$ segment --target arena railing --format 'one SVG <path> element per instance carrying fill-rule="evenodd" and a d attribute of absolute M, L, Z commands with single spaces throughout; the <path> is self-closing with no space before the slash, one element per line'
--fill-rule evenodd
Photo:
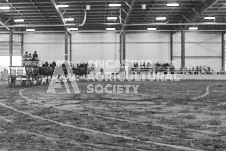
<path fill-rule="evenodd" d="M 183 69 L 175 69 L 169 68 L 165 69 L 157 68 L 136 68 L 132 67 L 130 71 L 130 73 L 136 73 L 149 72 L 151 73 L 156 72 L 173 73 L 177 74 L 194 75 L 205 75 L 222 74 L 222 75 L 226 74 L 226 72 L 223 67 L 220 71 L 217 72 L 211 69 L 212 70 L 189 70 L 185 68 Z M 121 68 L 120 71 L 121 72 L 125 71 L 124 68 Z"/>

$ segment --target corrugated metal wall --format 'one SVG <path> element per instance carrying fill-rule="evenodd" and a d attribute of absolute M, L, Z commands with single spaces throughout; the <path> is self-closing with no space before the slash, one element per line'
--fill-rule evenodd
<path fill-rule="evenodd" d="M 90 60 L 119 60 L 119 33 L 112 32 L 94 33 L 82 33 L 72 32 L 72 61 L 76 63 L 88 62 Z M 152 60 L 152 62 L 170 62 L 170 33 L 166 32 L 126 32 L 126 59 L 137 60 Z M 215 71 L 219 71 L 221 67 L 221 33 L 209 32 L 186 32 L 185 38 L 186 42 L 186 66 L 191 67 L 199 65 L 212 67 Z M 65 46 L 65 33 L 43 33 L 37 34 L 24 34 L 24 51 L 28 51 L 30 53 L 37 51 L 39 56 L 42 61 L 47 61 L 51 62 L 55 60 L 64 60 Z M 180 32 L 173 34 L 173 59 L 180 68 L 181 40 Z M 9 34 L 0 34 L 0 56 L 9 56 Z M 21 41 L 21 35 L 15 34 L 13 35 L 14 47 L 13 55 L 20 55 L 21 47 L 20 43 Z M 113 71 L 111 69 L 105 71 Z"/>
<path fill-rule="evenodd" d="M 24 52 L 27 51 L 32 54 L 35 52 L 33 51 L 37 51 L 38 54 L 40 59 L 41 60 L 45 62 L 46 61 L 51 62 L 57 60 L 64 60 L 65 46 L 65 34 L 63 33 L 41 33 L 39 34 L 24 34 Z"/>
<path fill-rule="evenodd" d="M 224 56 L 225 60 L 225 66 L 224 67 L 226 72 L 226 33 L 224 36 L 225 42 L 224 40 L 225 46 L 225 52 Z"/>
<path fill-rule="evenodd" d="M 75 63 L 86 63 L 91 60 L 95 61 L 98 60 L 105 60 L 103 61 L 110 60 L 114 60 L 119 59 L 119 34 L 112 32 L 108 32 L 106 33 L 72 33 L 72 61 Z M 115 69 L 109 69 L 105 68 L 106 73 L 107 72 L 114 72 Z"/>
<path fill-rule="evenodd" d="M 220 33 L 208 32 L 185 32 L 185 52 L 186 58 L 185 65 L 189 68 L 199 66 L 209 66 L 216 71 L 219 71 L 221 68 L 221 35 Z M 181 51 L 181 34 L 176 32 L 173 36 L 173 42 L 174 40 L 173 47 L 173 60 L 175 60 L 179 67 L 181 63 L 181 57 L 180 59 Z"/>
<path fill-rule="evenodd" d="M 126 35 L 126 58 L 130 60 L 150 60 L 154 63 L 159 62 L 163 63 L 164 62 L 169 62 L 170 60 L 170 34 L 168 33 L 149 32 L 135 33 L 131 33 L 127 32 Z"/>
<path fill-rule="evenodd" d="M 180 68 L 181 66 L 181 33 L 179 32 L 175 33 L 173 35 L 173 60 L 176 67 L 176 68 Z"/>
<path fill-rule="evenodd" d="M 9 34 L 0 34 L 0 56 L 9 56 Z M 15 34 L 13 34 L 13 56 L 21 56 L 21 35 Z"/>

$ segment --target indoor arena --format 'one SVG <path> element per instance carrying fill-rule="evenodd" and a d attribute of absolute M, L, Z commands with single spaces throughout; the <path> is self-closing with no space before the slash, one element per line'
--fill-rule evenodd
<path fill-rule="evenodd" d="M 226 0 L 221 0 L 0 0 L 0 151 L 120 151 L 226 151 L 226 10 Z"/>

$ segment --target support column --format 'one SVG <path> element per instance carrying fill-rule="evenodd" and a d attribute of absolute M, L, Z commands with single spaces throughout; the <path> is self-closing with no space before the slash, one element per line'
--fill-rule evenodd
<path fill-rule="evenodd" d="M 22 32 L 21 37 L 21 43 L 20 41 L 21 45 L 21 65 L 23 65 L 23 61 L 24 49 L 24 36 Z"/>
<path fill-rule="evenodd" d="M 126 33 L 124 29 L 124 28 L 123 26 L 122 31 L 120 35 L 120 50 L 119 54 L 120 60 L 120 64 L 121 64 L 125 61 L 126 57 Z"/>
<path fill-rule="evenodd" d="M 68 31 L 66 29 L 65 34 L 65 60 L 68 60 Z"/>
<path fill-rule="evenodd" d="M 72 62 L 72 35 L 70 33 L 70 62 Z"/>
<path fill-rule="evenodd" d="M 173 32 L 171 32 L 170 35 L 170 60 L 172 63 L 173 59 Z"/>
<path fill-rule="evenodd" d="M 122 64 L 126 58 L 126 33 L 124 29 L 124 28 L 123 26 L 122 32 L 120 36 L 120 64 Z"/>
<path fill-rule="evenodd" d="M 225 34 L 223 31 L 222 36 L 222 69 L 225 71 L 224 67 L 225 69 L 225 36 L 224 38 Z"/>
<path fill-rule="evenodd" d="M 181 67 L 184 68 L 185 66 L 185 32 L 184 28 L 182 29 L 181 30 Z"/>
<path fill-rule="evenodd" d="M 123 30 L 122 36 L 123 40 L 123 61 L 125 61 L 126 57 L 126 33 L 124 29 Z"/>
<path fill-rule="evenodd" d="M 13 32 L 11 29 L 9 32 L 9 48 L 10 62 L 10 66 L 12 66 L 12 62 L 13 50 Z"/>
<path fill-rule="evenodd" d="M 123 37 L 121 33 L 120 38 L 120 49 L 119 54 L 120 64 L 122 64 L 123 58 L 123 38 L 121 37 Z"/>

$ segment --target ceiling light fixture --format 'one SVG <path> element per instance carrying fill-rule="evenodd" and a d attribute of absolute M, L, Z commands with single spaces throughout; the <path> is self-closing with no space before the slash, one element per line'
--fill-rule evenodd
<path fill-rule="evenodd" d="M 120 4 L 109 4 L 110 7 L 120 7 L 122 5 Z"/>
<path fill-rule="evenodd" d="M 189 30 L 198 30 L 198 27 L 189 27 Z"/>
<path fill-rule="evenodd" d="M 24 19 L 15 19 L 14 22 L 24 22 Z"/>
<path fill-rule="evenodd" d="M 106 28 L 106 30 L 113 31 L 116 29 L 114 28 Z"/>
<path fill-rule="evenodd" d="M 146 4 L 142 4 L 141 6 L 144 11 L 146 8 Z"/>
<path fill-rule="evenodd" d="M 147 28 L 147 30 L 157 30 L 157 28 Z"/>
<path fill-rule="evenodd" d="M 34 32 L 36 30 L 34 29 L 26 29 L 26 31 L 30 32 Z"/>
<path fill-rule="evenodd" d="M 90 10 L 90 5 L 86 5 L 86 10 Z"/>
<path fill-rule="evenodd" d="M 166 17 L 156 17 L 156 20 L 166 20 Z"/>
<path fill-rule="evenodd" d="M 0 9 L 10 9 L 10 7 L 8 6 L 0 6 Z"/>
<path fill-rule="evenodd" d="M 118 18 L 116 17 L 107 17 L 107 20 L 116 20 Z"/>
<path fill-rule="evenodd" d="M 78 28 L 69 28 L 70 31 L 74 31 L 78 30 Z"/>
<path fill-rule="evenodd" d="M 57 5 L 58 8 L 63 7 L 69 7 L 69 5 Z"/>
<path fill-rule="evenodd" d="M 179 5 L 179 3 L 167 3 L 166 5 L 169 7 L 178 7 Z"/>
<path fill-rule="evenodd" d="M 215 20 L 215 17 L 206 17 L 203 19 Z"/>
<path fill-rule="evenodd" d="M 74 18 L 65 18 L 64 21 L 74 21 Z"/>

